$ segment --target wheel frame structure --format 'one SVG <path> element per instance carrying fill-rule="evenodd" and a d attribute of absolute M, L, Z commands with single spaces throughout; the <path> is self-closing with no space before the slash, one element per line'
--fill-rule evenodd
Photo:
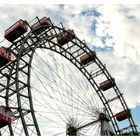
<path fill-rule="evenodd" d="M 67 43 L 66 45 L 62 46 L 58 44 L 55 40 L 60 33 L 65 31 L 69 34 L 64 27 L 62 23 L 56 26 L 52 22 L 52 26 L 46 28 L 47 25 L 39 28 L 43 31 L 37 36 L 32 29 L 29 23 L 26 21 L 31 31 L 26 34 L 22 36 L 9 47 L 11 49 L 14 60 L 9 63 L 1 68 L 0 72 L 1 78 L 5 79 L 6 83 L 4 84 L 0 83 L 1 88 L 0 91 L 1 93 L 0 98 L 4 100 L 5 106 L 10 107 L 13 112 L 13 120 L 21 119 L 21 125 L 23 128 L 25 135 L 30 135 L 33 133 L 36 135 L 41 135 L 40 131 L 35 115 L 35 111 L 33 105 L 31 89 L 30 90 L 31 69 L 32 61 L 35 50 L 38 48 L 48 49 L 57 53 L 64 57 L 72 63 L 86 78 L 90 83 L 99 97 L 102 103 L 111 122 L 115 135 L 121 135 L 121 131 L 112 109 L 109 104 L 115 100 L 119 100 L 122 106 L 123 110 L 129 110 L 129 109 L 124 99 L 123 95 L 116 84 L 113 87 L 114 93 L 116 96 L 110 100 L 107 100 L 104 95 L 103 91 L 99 89 L 99 86 L 94 79 L 97 75 L 103 74 L 107 79 L 111 79 L 112 77 L 106 68 L 99 59 L 96 54 L 96 53 L 89 49 L 89 48 L 84 41 L 82 41 L 75 35 L 74 39 L 70 39 L 69 42 L 71 42 L 71 46 Z M 89 65 L 93 63 L 97 65 L 99 69 L 99 71 L 93 73 L 86 69 L 87 65 L 82 65 L 80 62 L 79 57 L 88 53 L 92 53 L 95 58 Z M 137 133 L 137 128 L 131 115 L 128 119 L 132 133 Z M 16 98 L 17 102 L 17 105 L 13 106 L 9 100 L 11 98 Z M 9 124 L 8 127 L 10 135 L 14 135 L 14 131 L 11 124 Z M 23 99 L 24 100 L 28 101 L 29 106 L 25 109 L 22 104 Z M 27 81 L 21 81 L 19 77 L 20 77 L 21 73 L 25 75 Z M 27 90 L 27 94 L 22 94 L 22 90 Z M 26 56 L 26 60 L 24 60 L 24 56 Z M 27 119 L 31 119 L 28 123 Z M 37 20 L 40 21 L 40 20 L 37 16 Z M 30 117 L 25 118 L 29 115 Z M 15 87 L 15 89 L 12 88 Z"/>

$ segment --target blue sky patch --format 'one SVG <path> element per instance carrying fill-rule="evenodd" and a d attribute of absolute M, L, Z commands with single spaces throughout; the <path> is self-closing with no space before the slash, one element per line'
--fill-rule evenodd
<path fill-rule="evenodd" d="M 97 21 L 94 19 L 92 22 L 91 26 L 91 30 L 94 36 L 95 34 L 96 36 L 96 30 L 97 26 L 95 25 L 97 25 Z"/>
<path fill-rule="evenodd" d="M 88 10 L 83 10 L 81 13 L 81 15 L 88 16 L 93 16 L 97 17 L 101 16 L 101 13 L 99 12 L 95 9 L 86 9 Z"/>

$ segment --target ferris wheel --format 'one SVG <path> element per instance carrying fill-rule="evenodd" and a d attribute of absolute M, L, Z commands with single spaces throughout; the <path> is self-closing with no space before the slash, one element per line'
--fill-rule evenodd
<path fill-rule="evenodd" d="M 76 136 L 83 135 L 137 135 L 137 129 L 130 110 L 126 103 L 122 93 L 116 84 L 115 78 L 111 76 L 106 67 L 99 59 L 96 53 L 87 46 L 85 42 L 80 40 L 72 29 L 65 29 L 62 23 L 55 25 L 47 16 L 40 19 L 37 16 L 31 23 L 21 19 L 18 21 L 5 31 L 5 39 L 12 43 L 10 46 L 2 46 L 0 49 L 0 135 L 51 135 L 55 136 L 60 135 Z"/>

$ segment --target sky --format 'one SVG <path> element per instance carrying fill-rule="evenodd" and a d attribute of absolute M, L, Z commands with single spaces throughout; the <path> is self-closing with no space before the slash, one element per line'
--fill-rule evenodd
<path fill-rule="evenodd" d="M 20 4 L 22 5 L 14 4 L 5 4 L 1 3 L 0 6 L 0 40 L 3 40 L 4 33 L 5 29 L 15 22 L 19 19 L 24 19 L 29 22 L 37 16 L 41 18 L 41 17 L 46 16 L 50 17 L 52 21 L 56 24 L 61 22 L 68 28 L 74 29 L 74 30 L 78 37 L 82 40 L 84 39 L 89 47 L 96 52 L 102 62 L 104 63 L 111 74 L 114 77 L 119 88 L 122 92 L 127 103 L 130 108 L 132 108 L 132 113 L 135 121 L 140 131 L 140 118 L 139 120 L 140 112 L 140 85 L 139 87 L 140 79 L 140 38 L 140 27 L 139 29 L 140 21 L 140 4 L 77 4 L 79 5 L 71 4 L 57 4 L 59 5 L 51 4 Z M 4 41 L 0 45 L 10 45 Z"/>

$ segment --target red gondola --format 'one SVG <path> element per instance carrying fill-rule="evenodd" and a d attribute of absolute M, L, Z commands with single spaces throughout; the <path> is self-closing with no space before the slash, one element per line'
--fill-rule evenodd
<path fill-rule="evenodd" d="M 131 117 L 130 110 L 124 110 L 126 111 L 122 111 L 118 113 L 115 115 L 117 120 L 120 121 L 122 121 L 130 117 Z"/>
<path fill-rule="evenodd" d="M 12 123 L 12 113 L 11 109 L 4 106 L 0 106 L 0 128 L 2 128 L 6 126 L 7 125 Z"/>
<path fill-rule="evenodd" d="M 37 35 L 41 33 L 41 32 L 44 30 L 38 29 L 44 25 L 48 25 L 43 27 L 46 29 L 49 28 L 52 24 L 49 18 L 48 17 L 44 17 L 37 22 L 30 27 L 34 30 L 32 31 L 37 34 Z"/>
<path fill-rule="evenodd" d="M 93 60 L 95 60 L 95 54 L 94 54 L 90 52 L 80 57 L 80 60 L 81 64 L 85 65 Z"/>
<path fill-rule="evenodd" d="M 63 32 L 58 35 L 57 40 L 58 44 L 62 46 L 63 45 L 64 45 L 70 41 L 70 40 L 74 39 L 75 35 L 73 30 L 69 29 L 67 31 Z"/>
<path fill-rule="evenodd" d="M 5 31 L 5 35 L 4 36 L 8 41 L 12 42 L 16 40 L 16 39 L 22 35 L 27 32 L 28 28 L 27 24 L 26 23 L 26 22 L 21 19 L 19 20 L 9 28 L 6 30 Z"/>
<path fill-rule="evenodd" d="M 11 61 L 11 52 L 9 48 L 1 47 L 0 50 L 0 69 L 2 67 Z"/>
<path fill-rule="evenodd" d="M 104 91 L 109 89 L 115 85 L 115 80 L 113 78 L 111 79 L 106 80 L 101 83 L 100 84 L 100 89 Z"/>

